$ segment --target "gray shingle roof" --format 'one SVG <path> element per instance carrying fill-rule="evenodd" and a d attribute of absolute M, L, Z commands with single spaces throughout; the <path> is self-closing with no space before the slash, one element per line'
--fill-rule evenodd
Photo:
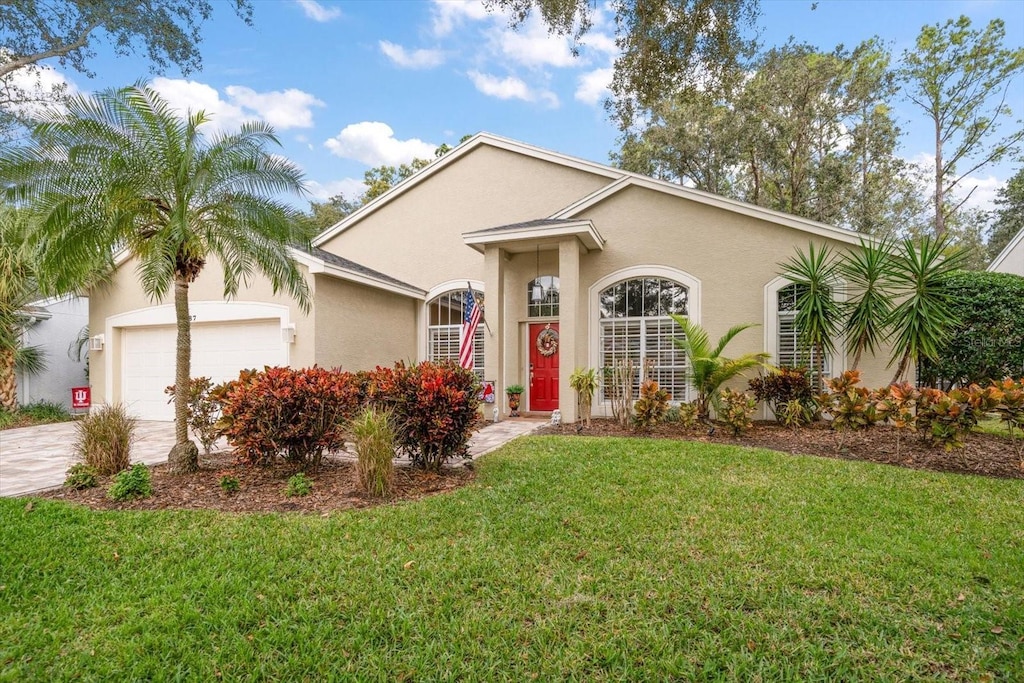
<path fill-rule="evenodd" d="M 537 219 L 533 220 L 472 231 L 476 233 L 510 231 L 521 229 L 540 227 L 547 227 L 571 224 L 577 224 L 581 221 L 578 219 Z"/>
<path fill-rule="evenodd" d="M 402 287 L 420 291 L 424 291 L 421 289 L 380 272 L 361 265 L 355 262 L 324 250 L 317 247 L 313 247 L 305 251 L 316 258 L 323 260 L 326 263 L 360 274 L 392 284 Z"/>

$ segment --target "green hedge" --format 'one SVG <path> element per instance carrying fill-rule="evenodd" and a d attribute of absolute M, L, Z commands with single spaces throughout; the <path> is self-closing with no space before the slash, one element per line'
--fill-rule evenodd
<path fill-rule="evenodd" d="M 945 284 L 951 295 L 951 304 L 961 323 L 951 331 L 951 336 L 940 350 L 939 359 L 922 361 L 919 376 L 926 384 L 945 388 L 954 384 L 984 383 L 1010 376 L 1017 378 L 1024 376 L 1024 277 L 1000 273 L 959 271 L 946 277 Z"/>

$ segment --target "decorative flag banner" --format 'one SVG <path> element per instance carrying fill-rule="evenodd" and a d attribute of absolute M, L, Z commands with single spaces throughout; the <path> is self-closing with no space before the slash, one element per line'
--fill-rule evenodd
<path fill-rule="evenodd" d="M 481 318 L 481 309 L 474 297 L 471 289 L 467 289 L 463 320 L 461 328 L 459 363 L 461 367 L 470 370 L 474 370 L 474 342 L 476 330 Z"/>

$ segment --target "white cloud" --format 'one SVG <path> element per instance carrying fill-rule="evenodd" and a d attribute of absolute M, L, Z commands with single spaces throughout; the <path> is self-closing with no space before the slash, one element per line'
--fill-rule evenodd
<path fill-rule="evenodd" d="M 444 62 L 445 56 L 442 50 L 419 49 L 408 51 L 403 46 L 382 40 L 378 43 L 382 53 L 398 66 L 403 68 L 418 69 L 427 69 L 436 67 Z"/>
<path fill-rule="evenodd" d="M 596 105 L 610 95 L 610 85 L 615 70 L 610 67 L 597 69 L 583 74 L 578 78 L 578 86 L 575 92 L 575 99 L 590 105 Z"/>
<path fill-rule="evenodd" d="M 16 102 L 8 105 L 9 109 L 19 115 L 28 116 L 36 116 L 51 108 L 63 112 L 63 104 L 53 101 L 54 95 L 76 95 L 79 91 L 75 84 L 54 68 L 48 66 L 32 65 L 14 71 L 0 81 L 0 88 L 4 88 Z"/>
<path fill-rule="evenodd" d="M 986 177 L 967 176 L 960 184 L 954 192 L 961 200 L 970 193 L 969 197 L 963 207 L 970 209 L 975 208 L 990 212 L 995 207 L 994 203 L 999 189 L 1005 185 L 1005 181 L 990 175 Z"/>
<path fill-rule="evenodd" d="M 317 22 L 322 23 L 329 22 L 340 17 L 342 13 L 340 9 L 336 7 L 326 7 L 314 0 L 294 0 L 300 6 L 307 17 Z"/>
<path fill-rule="evenodd" d="M 309 128 L 313 126 L 312 107 L 324 107 L 324 103 L 309 93 L 294 88 L 281 91 L 274 91 L 259 93 L 249 88 L 241 86 L 226 86 L 225 94 L 231 99 L 232 103 L 254 112 L 263 120 L 281 130 L 293 128 Z"/>
<path fill-rule="evenodd" d="M 435 36 L 442 37 L 447 35 L 467 21 L 479 21 L 488 17 L 489 13 L 480 0 L 434 0 L 432 14 L 432 31 Z"/>
<path fill-rule="evenodd" d="M 306 188 L 313 200 L 323 201 L 341 193 L 347 200 L 353 200 L 361 196 L 368 189 L 362 179 L 345 178 L 322 183 L 312 180 L 306 181 Z"/>
<path fill-rule="evenodd" d="M 236 129 L 245 121 L 262 120 L 281 130 L 293 128 L 308 128 L 313 126 L 312 108 L 324 106 L 322 102 L 310 94 L 296 89 L 260 93 L 244 86 L 226 86 L 224 99 L 214 87 L 196 81 L 156 77 L 151 84 L 169 103 L 171 107 L 181 112 L 204 110 L 212 118 L 211 129 L 230 131 Z"/>
<path fill-rule="evenodd" d="M 327 140 L 324 144 L 335 155 L 344 158 L 354 159 L 370 166 L 395 165 L 409 162 L 414 158 L 432 159 L 437 145 L 416 138 L 401 140 L 395 138 L 393 129 L 385 123 L 365 121 L 346 126 L 338 135 Z"/>
<path fill-rule="evenodd" d="M 481 93 L 504 100 L 517 99 L 529 102 L 540 102 L 552 108 L 556 108 L 560 105 L 556 94 L 549 90 L 533 90 L 522 80 L 514 76 L 509 76 L 503 79 L 492 75 L 470 70 L 468 75 L 477 89 Z"/>
<path fill-rule="evenodd" d="M 550 34 L 545 23 L 535 12 L 517 31 L 503 26 L 495 27 L 490 33 L 490 38 L 503 56 L 516 63 L 531 67 L 551 66 L 556 67 L 570 67 L 577 61 L 571 50 L 570 39 L 565 36 Z"/>

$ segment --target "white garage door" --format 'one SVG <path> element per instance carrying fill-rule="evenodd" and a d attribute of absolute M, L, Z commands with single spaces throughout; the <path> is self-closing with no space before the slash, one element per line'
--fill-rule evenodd
<path fill-rule="evenodd" d="M 271 320 L 224 323 L 192 324 L 192 377 L 209 376 L 217 383 L 236 378 L 241 369 L 287 364 L 286 350 L 283 343 L 280 320 Z M 132 414 L 147 420 L 173 420 L 173 410 L 164 391 L 166 387 L 174 383 L 176 328 L 172 326 L 125 328 L 122 337 L 123 364 L 122 368 L 123 400 Z"/>

